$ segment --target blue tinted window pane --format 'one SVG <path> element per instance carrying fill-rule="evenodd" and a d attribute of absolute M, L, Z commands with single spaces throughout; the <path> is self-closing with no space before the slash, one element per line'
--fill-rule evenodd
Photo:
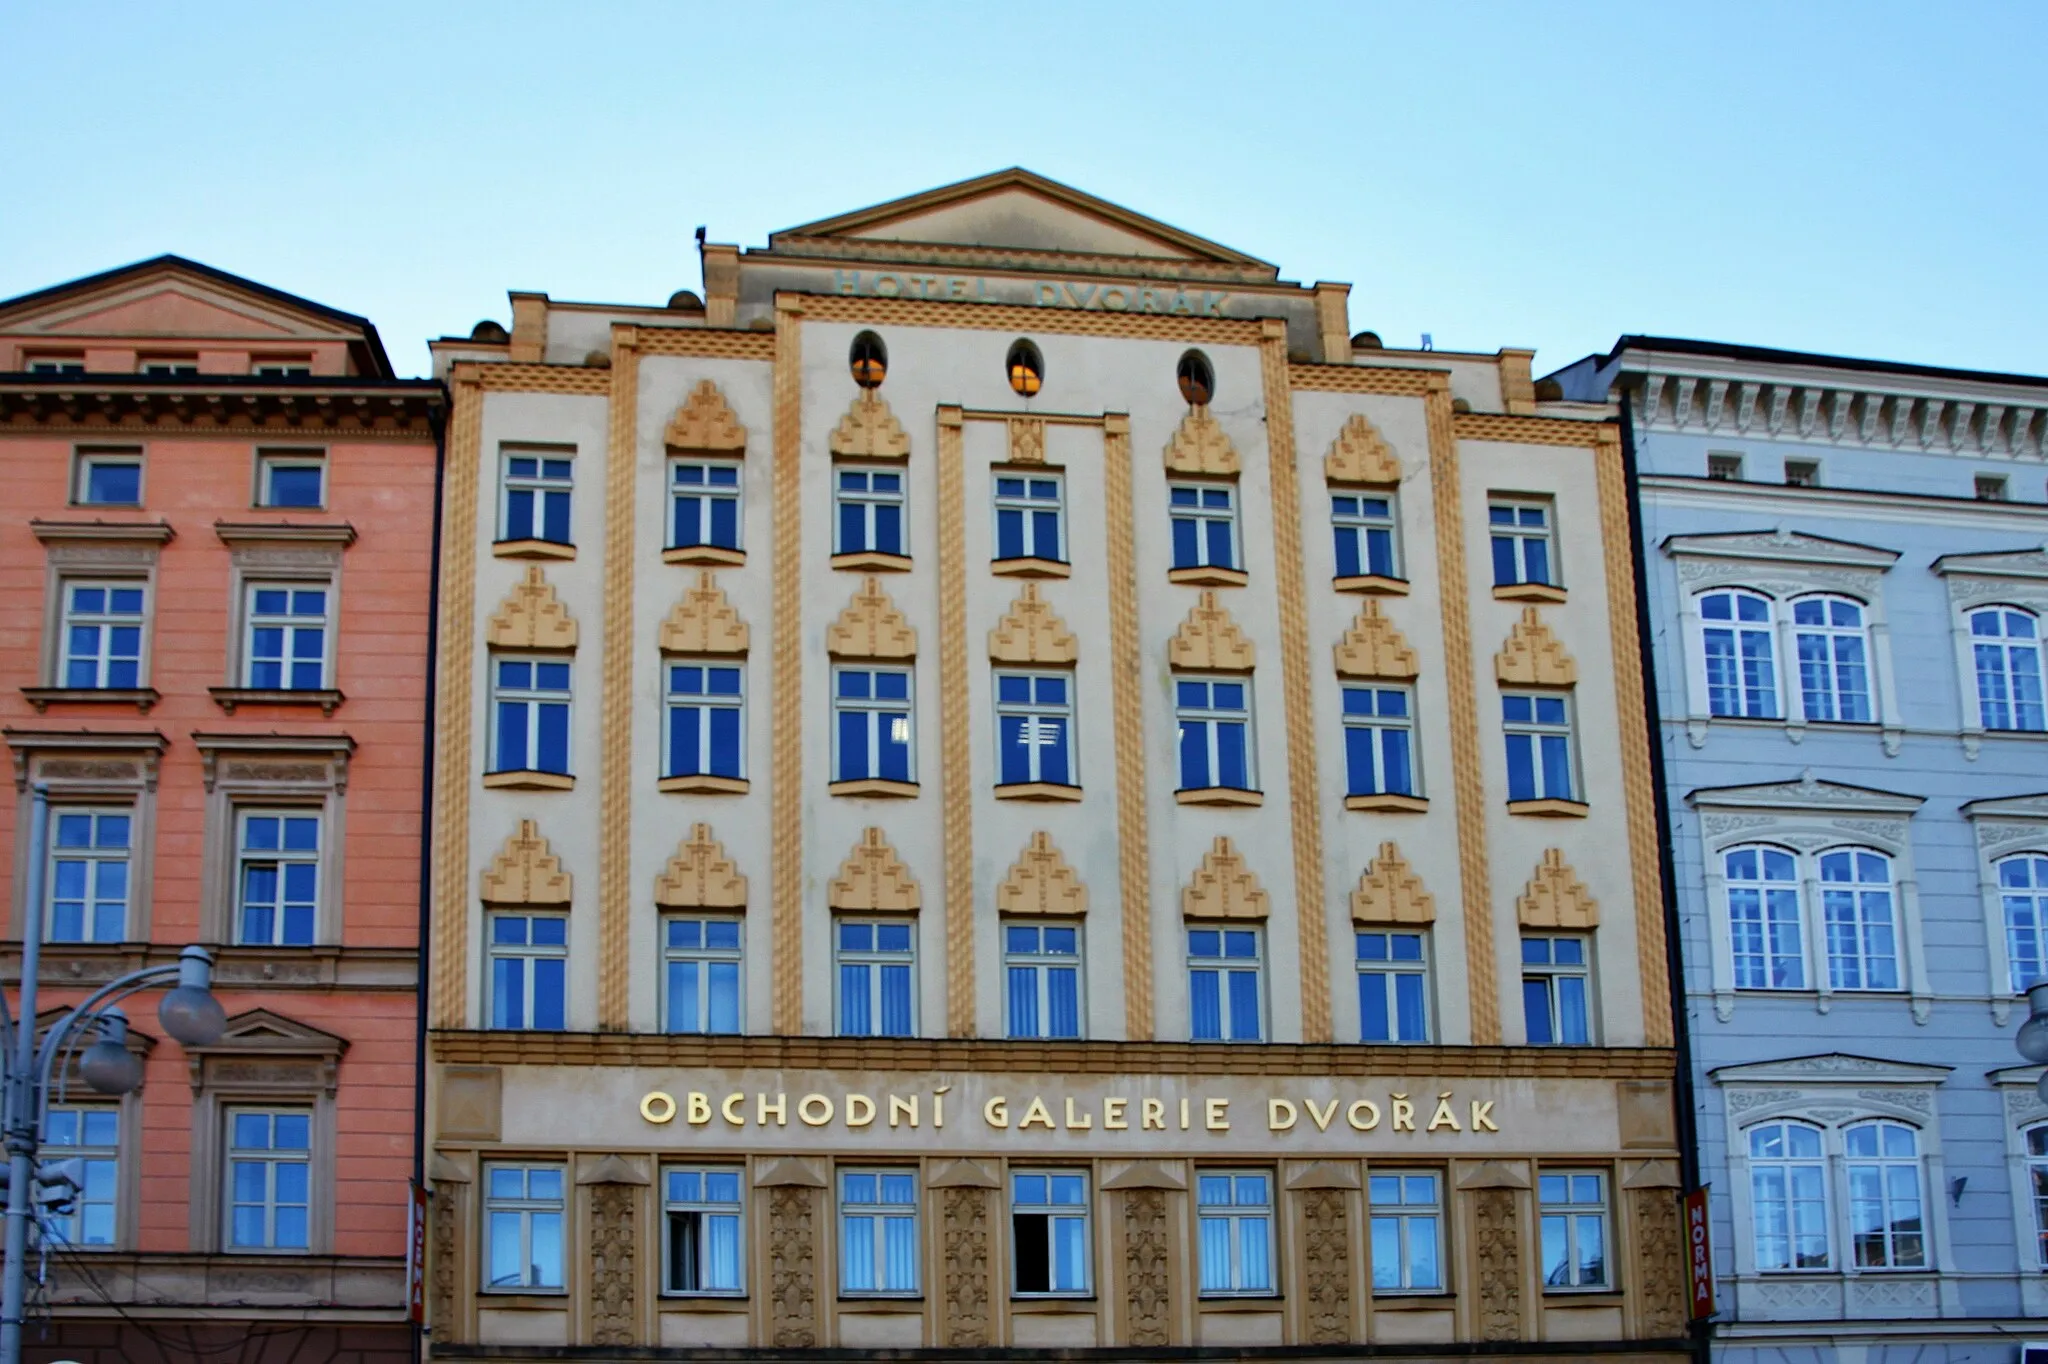
<path fill-rule="evenodd" d="M 1207 740 L 1209 727 L 1205 722 L 1182 720 L 1180 724 L 1180 786 L 1184 789 L 1200 789 L 1210 787 Z"/>
<path fill-rule="evenodd" d="M 88 466 L 85 501 L 90 503 L 120 505 L 134 505 L 139 503 L 141 468 L 137 463 L 96 462 Z"/>
<path fill-rule="evenodd" d="M 273 466 L 270 471 L 270 505 L 277 507 L 319 507 L 322 501 L 322 469 L 318 466 Z"/>
<path fill-rule="evenodd" d="M 1550 995 L 1547 981 L 1539 979 L 1524 979 L 1523 990 L 1526 1025 L 1529 1043 L 1533 1045 L 1547 1045 L 1553 1043 L 1550 1013 Z"/>

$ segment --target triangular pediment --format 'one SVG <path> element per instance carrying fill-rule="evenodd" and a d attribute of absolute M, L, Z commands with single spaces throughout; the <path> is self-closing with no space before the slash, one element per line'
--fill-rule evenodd
<path fill-rule="evenodd" d="M 1908 1063 L 1843 1053 L 1828 1053 L 1722 1067 L 1707 1072 L 1718 1084 L 1741 1083 L 1806 1084 L 1831 1081 L 1876 1084 L 1930 1085 L 1942 1083 L 1954 1068 L 1949 1066 Z"/>
<path fill-rule="evenodd" d="M 1807 813 L 1818 812 L 1910 816 L 1926 801 L 1921 797 L 1820 780 L 1808 768 L 1797 781 L 1696 789 L 1686 797 L 1695 808 L 1770 809 L 1795 810 Z"/>
<path fill-rule="evenodd" d="M 1813 535 L 1781 527 L 1776 529 L 1667 537 L 1662 546 L 1667 556 L 1736 559 L 1886 570 L 1899 559 L 1900 552 L 1883 547 Z"/>
<path fill-rule="evenodd" d="M 1935 573 L 2030 579 L 2048 579 L 2048 546 L 2033 549 L 1994 551 L 1979 553 L 1943 555 L 1934 561 L 1932 568 Z"/>
<path fill-rule="evenodd" d="M 797 245 L 784 238 L 854 239 L 1004 250 L 1157 258 L 1167 260 L 1265 267 L 1266 263 L 1163 222 L 1019 168 L 1011 168 L 771 234 L 771 247 L 778 250 Z"/>
<path fill-rule="evenodd" d="M 2002 798 L 1990 798 L 1963 803 L 1959 811 L 1968 819 L 2015 819 L 2048 821 L 2048 791 Z"/>
<path fill-rule="evenodd" d="M 202 1048 L 187 1046 L 187 1051 L 230 1052 L 255 1051 L 301 1055 L 340 1056 L 350 1045 L 347 1039 L 274 1011 L 258 1008 L 229 1017 L 220 1039 Z"/>

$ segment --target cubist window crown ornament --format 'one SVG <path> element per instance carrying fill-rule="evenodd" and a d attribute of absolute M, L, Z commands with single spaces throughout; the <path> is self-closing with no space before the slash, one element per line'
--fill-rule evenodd
<path fill-rule="evenodd" d="M 1400 482 L 1400 465 L 1390 446 L 1374 425 L 1362 414 L 1353 414 L 1340 430 L 1323 458 L 1326 483 L 1338 485 L 1394 485 Z"/>
<path fill-rule="evenodd" d="M 1226 433 L 1205 406 L 1195 406 L 1188 411 L 1163 451 L 1165 467 L 1170 474 L 1235 477 L 1240 471 L 1239 455 Z"/>
<path fill-rule="evenodd" d="M 578 627 L 538 563 L 527 566 L 524 580 L 514 587 L 487 622 L 486 643 L 493 648 L 527 650 L 574 650 L 578 643 Z"/>
<path fill-rule="evenodd" d="M 1518 921 L 1521 927 L 1530 929 L 1583 930 L 1598 927 L 1599 915 L 1597 902 L 1566 862 L 1561 849 L 1551 848 L 1543 852 L 1539 865 L 1517 900 Z"/>
<path fill-rule="evenodd" d="M 1379 679 L 1413 679 L 1420 673 L 1417 655 L 1391 620 L 1387 618 L 1377 600 L 1367 599 L 1341 642 L 1334 647 L 1336 670 L 1340 676 Z"/>
<path fill-rule="evenodd" d="M 1088 906 L 1087 890 L 1046 831 L 1036 831 L 996 892 L 996 905 L 999 913 L 1072 917 L 1084 915 Z"/>
<path fill-rule="evenodd" d="M 1403 858 L 1395 842 L 1387 841 L 1380 844 L 1377 856 L 1367 866 L 1351 899 L 1352 917 L 1358 924 L 1395 924 L 1428 925 L 1435 920 L 1434 901 L 1421 879 Z"/>
<path fill-rule="evenodd" d="M 749 627 L 726 597 L 713 572 L 705 571 L 699 573 L 697 584 L 687 590 L 662 623 L 659 638 L 660 651 L 668 654 L 731 656 L 747 654 L 749 646 Z"/>
<path fill-rule="evenodd" d="M 1176 668 L 1204 671 L 1246 672 L 1254 669 L 1255 648 L 1235 623 L 1227 609 L 1220 605 L 1214 590 L 1204 590 L 1170 642 L 1168 650 L 1170 664 Z"/>
<path fill-rule="evenodd" d="M 1027 582 L 1004 616 L 990 632 L 988 638 L 989 655 L 992 661 L 1015 664 L 1069 665 L 1077 661 L 1078 641 L 1049 603 L 1042 599 L 1038 584 Z"/>
<path fill-rule="evenodd" d="M 480 897 L 485 905 L 517 907 L 567 907 L 572 901 L 573 880 L 533 820 L 521 820 L 517 832 L 510 836 L 481 875 Z"/>
<path fill-rule="evenodd" d="M 746 429 L 737 420 L 718 387 L 713 381 L 706 379 L 699 382 L 670 420 L 664 434 L 664 443 L 671 452 L 733 456 L 744 456 L 747 440 Z"/>
<path fill-rule="evenodd" d="M 885 659 L 913 659 L 917 651 L 916 632 L 874 576 L 866 576 L 862 585 L 827 631 L 828 654 L 836 658 Z"/>
<path fill-rule="evenodd" d="M 1269 897 L 1229 837 L 1217 837 L 1182 895 L 1183 914 L 1190 919 L 1265 920 L 1269 914 Z"/>
<path fill-rule="evenodd" d="M 1497 681 L 1506 685 L 1571 686 L 1576 683 L 1576 664 L 1542 620 L 1536 607 L 1526 607 L 1495 659 Z"/>
<path fill-rule="evenodd" d="M 922 908 L 919 885 L 881 830 L 871 826 L 865 829 L 828 887 L 828 906 L 834 910 L 858 912 L 914 912 Z"/>
<path fill-rule="evenodd" d="M 837 456 L 874 459 L 907 459 L 910 453 L 910 442 L 906 432 L 891 410 L 886 400 L 873 390 L 862 390 L 829 436 L 828 446 L 830 453 Z"/>
<path fill-rule="evenodd" d="M 667 909 L 743 909 L 747 903 L 748 883 L 713 834 L 709 823 L 696 822 L 656 879 L 654 899 L 657 906 Z"/>

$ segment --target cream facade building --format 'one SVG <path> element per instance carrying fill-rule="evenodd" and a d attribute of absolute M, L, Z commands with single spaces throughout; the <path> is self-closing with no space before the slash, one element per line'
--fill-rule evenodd
<path fill-rule="evenodd" d="M 699 1348 L 1417 1347 L 1657 1357 L 1685 1348 L 1671 1012 L 1622 450 L 1605 407 L 1537 401 L 1529 354 L 1392 351 L 1348 327 L 1345 286 L 1280 281 L 1276 267 L 1018 170 L 774 234 L 765 250 L 704 246 L 705 293 L 649 308 L 513 295 L 513 324 L 436 345 L 453 396 L 442 523 L 429 1061 L 431 1351 L 437 1360 Z"/>

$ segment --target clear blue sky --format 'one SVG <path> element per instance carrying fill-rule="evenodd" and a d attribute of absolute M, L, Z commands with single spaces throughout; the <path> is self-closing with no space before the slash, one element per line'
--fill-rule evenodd
<path fill-rule="evenodd" d="M 1537 345 L 1539 373 L 1637 330 L 1971 367 L 2048 373 L 2048 5 L 1859 3 L 1219 4 L 770 4 L 64 3 L 0 0 L 0 297 L 171 250 L 373 318 L 402 373 L 425 370 L 425 338 L 508 317 L 508 288 L 574 299 L 656 302 L 700 280 L 692 233 L 758 246 L 769 231 L 1017 163 L 1273 261 L 1288 279 L 1351 281 L 1353 324 L 1407 345 L 1428 330 L 1442 349 Z"/>

